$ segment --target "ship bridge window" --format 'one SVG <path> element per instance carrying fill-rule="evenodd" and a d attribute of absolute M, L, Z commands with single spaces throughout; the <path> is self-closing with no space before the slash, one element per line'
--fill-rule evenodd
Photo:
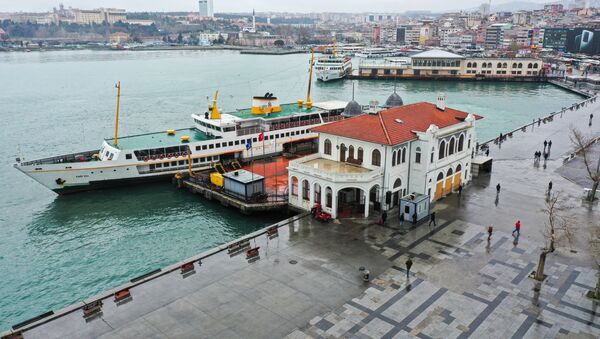
<path fill-rule="evenodd" d="M 209 149 L 214 149 L 214 144 L 210 144 L 209 147 Z"/>
<path fill-rule="evenodd" d="M 128 153 L 127 155 L 126 153 L 126 159 L 128 160 L 132 159 L 132 154 Z"/>
<path fill-rule="evenodd" d="M 202 145 L 202 150 L 206 150 L 207 149 L 207 145 Z"/>
<path fill-rule="evenodd" d="M 239 140 L 235 140 L 235 145 L 239 145 Z"/>
<path fill-rule="evenodd" d="M 201 146 L 196 146 L 195 150 L 196 148 L 196 151 L 200 151 L 201 150 Z"/>
<path fill-rule="evenodd" d="M 229 141 L 228 146 L 233 146 L 233 141 Z"/>

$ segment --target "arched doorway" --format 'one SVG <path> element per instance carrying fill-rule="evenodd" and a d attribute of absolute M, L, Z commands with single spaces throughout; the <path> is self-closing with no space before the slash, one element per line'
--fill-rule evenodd
<path fill-rule="evenodd" d="M 453 178 L 452 176 L 453 172 L 452 168 L 449 168 L 446 174 L 446 180 L 444 186 L 444 195 L 447 195 L 451 193 L 452 191 L 452 182 Z"/>
<path fill-rule="evenodd" d="M 453 181 L 453 189 L 455 190 L 459 189 L 458 188 L 461 184 L 461 172 L 462 168 L 460 164 L 456 167 L 456 169 Z"/>
<path fill-rule="evenodd" d="M 392 207 L 398 206 L 397 205 L 399 201 L 400 195 L 402 191 L 401 187 L 402 185 L 401 179 L 399 178 L 394 181 L 393 188 L 394 194 L 393 192 L 391 206 Z"/>
<path fill-rule="evenodd" d="M 434 196 L 434 200 L 437 200 L 441 198 L 443 194 L 443 187 L 444 181 L 443 183 L 444 176 L 442 172 L 440 172 L 437 177 L 436 182 L 436 187 Z"/>
<path fill-rule="evenodd" d="M 349 187 L 341 189 L 337 192 L 337 217 L 339 218 L 364 217 L 366 197 L 364 191 L 358 188 L 354 187 Z"/>
<path fill-rule="evenodd" d="M 374 185 L 369 191 L 369 200 L 373 207 L 373 210 L 378 212 L 382 210 L 381 209 L 380 192 L 379 185 Z"/>
<path fill-rule="evenodd" d="M 345 162 L 346 160 L 346 146 L 342 143 L 340 146 L 340 162 Z"/>
<path fill-rule="evenodd" d="M 332 204 L 333 198 L 332 190 L 330 187 L 326 187 L 325 192 L 326 193 L 325 200 L 325 207 L 328 208 L 332 208 Z"/>

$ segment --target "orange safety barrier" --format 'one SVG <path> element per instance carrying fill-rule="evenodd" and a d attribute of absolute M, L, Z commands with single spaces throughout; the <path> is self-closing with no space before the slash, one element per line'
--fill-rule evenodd
<path fill-rule="evenodd" d="M 122 289 L 124 290 L 117 291 L 114 295 L 114 302 L 118 304 L 129 300 L 132 299 L 131 293 L 130 293 L 129 289 Z"/>

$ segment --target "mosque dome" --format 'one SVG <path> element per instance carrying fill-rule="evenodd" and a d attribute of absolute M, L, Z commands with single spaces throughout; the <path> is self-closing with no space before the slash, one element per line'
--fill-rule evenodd
<path fill-rule="evenodd" d="M 401 106 L 403 105 L 403 101 L 401 97 L 394 91 L 388 98 L 385 103 L 384 107 L 389 108 L 391 108 Z"/>
<path fill-rule="evenodd" d="M 352 117 L 357 116 L 362 114 L 362 107 L 359 103 L 354 100 L 353 100 L 349 102 L 348 102 L 342 114 L 345 117 Z"/>

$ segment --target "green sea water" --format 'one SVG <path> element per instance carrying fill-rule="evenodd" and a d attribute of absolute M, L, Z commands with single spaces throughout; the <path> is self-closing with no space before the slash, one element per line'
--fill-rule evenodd
<path fill-rule="evenodd" d="M 233 51 L 182 51 L 128 52 L 67 51 L 63 52 L 0 53 L 0 177 L 3 181 L 0 197 L 0 330 L 49 310 L 56 310 L 110 288 L 116 287 L 143 273 L 178 261 L 243 235 L 281 219 L 281 215 L 245 216 L 165 183 L 149 184 L 59 197 L 11 167 L 17 156 L 29 159 L 98 148 L 103 138 L 111 136 L 114 130 L 115 84 L 120 79 L 122 87 L 120 134 L 126 135 L 192 126 L 191 113 L 205 111 L 208 97 L 212 97 L 217 88 L 220 92 L 220 108 L 225 111 L 250 106 L 252 96 L 272 92 L 284 103 L 306 98 L 308 55 L 269 56 L 265 55 L 241 55 Z M 548 84 L 467 82 L 399 81 L 355 81 L 355 97 L 362 105 L 376 99 L 383 103 L 395 87 L 406 103 L 425 101 L 435 102 L 438 91 L 446 94 L 448 106 L 485 116 L 477 125 L 480 140 L 487 139 L 578 101 L 580 97 Z M 352 81 L 313 84 L 312 101 L 350 100 L 352 96 Z"/>

